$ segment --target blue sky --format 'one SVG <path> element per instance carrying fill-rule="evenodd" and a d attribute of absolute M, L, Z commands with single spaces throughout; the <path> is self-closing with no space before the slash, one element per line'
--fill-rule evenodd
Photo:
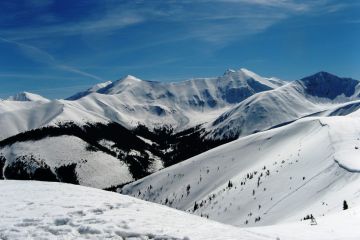
<path fill-rule="evenodd" d="M 348 1 L 322 0 L 314 1 L 282 0 L 151 0 L 144 1 L 98 0 L 1 0 L 0 5 L 0 98 L 25 90 L 41 94 L 50 98 L 63 98 L 97 83 L 117 79 L 124 75 L 131 74 L 147 80 L 175 81 L 196 77 L 219 76 L 228 68 L 237 69 L 243 67 L 265 76 L 274 76 L 287 80 L 297 79 L 322 70 L 328 71 L 341 76 L 347 76 L 360 79 L 360 1 Z"/>

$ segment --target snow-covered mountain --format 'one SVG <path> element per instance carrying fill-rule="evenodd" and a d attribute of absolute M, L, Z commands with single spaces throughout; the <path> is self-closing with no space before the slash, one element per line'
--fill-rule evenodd
<path fill-rule="evenodd" d="M 211 78 L 199 78 L 181 82 L 167 83 L 161 82 L 145 81 L 129 75 L 104 87 L 97 90 L 96 93 L 90 93 L 74 102 L 70 103 L 78 107 L 97 112 L 111 119 L 131 128 L 139 124 L 143 124 L 151 128 L 156 127 L 169 126 L 179 129 L 183 129 L 197 125 L 211 120 L 224 111 L 235 104 L 258 92 L 270 90 L 278 86 L 252 72 L 245 69 L 241 69 L 237 71 L 227 70 L 221 77 Z"/>
<path fill-rule="evenodd" d="M 118 81 L 99 84 L 66 100 L 48 100 L 28 94 L 0 102 L 0 179 L 58 181 L 111 190 L 117 189 L 123 193 L 199 215 L 210 219 L 237 226 L 267 226 L 242 229 L 226 226 L 157 205 L 146 203 L 127 197 L 68 185 L 32 182 L 33 188 L 16 182 L 0 181 L 0 191 L 7 193 L 0 195 L 1 208 L 8 210 L 3 216 L 6 224 L 0 223 L 0 238 L 22 239 L 32 233 L 34 238 L 68 234 L 77 238 L 99 238 L 110 237 L 156 239 L 214 239 L 214 235 L 221 239 L 329 239 L 335 232 L 341 237 L 359 237 L 353 232 L 342 231 L 354 225 L 359 218 L 356 212 L 360 203 L 358 192 L 360 165 L 357 160 L 360 156 L 360 86 L 357 80 L 339 77 L 323 72 L 289 83 L 273 78 L 263 78 L 245 69 L 227 70 L 222 77 L 196 79 L 175 83 L 146 82 L 130 75 Z M 38 194 L 31 203 L 40 206 L 22 210 L 23 218 L 14 208 L 24 203 L 24 194 L 30 196 L 29 190 Z M 48 207 L 51 201 L 61 208 L 74 210 L 59 218 L 57 210 L 49 213 Z M 114 197 L 114 202 L 123 201 L 132 217 L 124 217 L 124 208 L 108 207 Z M 190 229 L 183 233 L 176 232 L 165 222 L 177 222 L 180 218 L 180 227 Z M 45 214 L 56 214 L 43 220 L 34 220 L 34 208 Z M 314 215 L 322 227 L 315 229 L 304 218 Z M 345 200 L 353 209 L 350 213 L 341 211 Z M 126 221 L 126 227 L 112 225 L 114 219 Z M 9 225 L 22 227 L 22 231 L 10 231 Z M 341 229 L 334 229 L 337 219 L 342 219 Z M 129 223 L 134 216 L 139 222 L 133 225 Z M 195 233 L 194 226 L 202 230 Z M 293 232 L 301 233 L 294 238 Z M 156 227 L 159 222 L 163 230 Z M 57 186 L 59 191 L 50 190 Z"/>
<path fill-rule="evenodd" d="M 180 131 L 215 119 L 221 113 L 255 93 L 272 89 L 278 86 L 269 81 L 245 69 L 236 71 L 232 70 L 226 71 L 223 76 L 215 78 L 205 78 L 173 83 L 167 83 L 144 81 L 132 76 L 128 76 L 112 83 L 109 82 L 95 86 L 84 92 L 76 94 L 70 98 L 75 100 L 54 100 L 50 102 L 40 103 L 30 107 L 18 108 L 0 115 L 0 124 L 5 130 L 0 133 L 0 140 L 21 132 L 42 127 L 71 121 L 80 124 L 102 122 L 116 122 L 130 129 L 142 124 L 150 128 L 172 127 Z"/>
<path fill-rule="evenodd" d="M 275 85 L 279 87 L 284 85 L 288 83 L 288 81 L 285 81 L 275 77 L 269 77 L 271 78 L 266 78 L 268 81 Z"/>
<path fill-rule="evenodd" d="M 208 133 L 207 137 L 216 139 L 233 138 L 247 135 L 296 120 L 302 117 L 324 111 L 335 107 L 341 103 L 348 102 L 360 99 L 360 81 L 349 78 L 341 78 L 325 72 L 320 72 L 316 74 L 287 84 L 274 90 L 258 93 L 246 99 L 224 113 L 205 127 Z"/>
<path fill-rule="evenodd" d="M 136 102 L 147 101 L 151 101 L 170 98 L 175 102 L 179 104 L 196 107 L 213 106 L 222 106 L 224 102 L 231 103 L 236 103 L 253 94 L 259 92 L 272 89 L 277 87 L 282 80 L 279 80 L 275 83 L 270 82 L 268 78 L 264 78 L 246 69 L 243 68 L 237 71 L 230 69 L 226 70 L 223 76 L 212 78 L 197 78 L 186 81 L 169 83 L 149 81 L 145 81 L 130 75 L 112 83 L 106 82 L 102 88 L 97 85 L 89 90 L 87 95 L 95 92 L 103 94 L 120 95 L 122 94 L 132 98 L 136 98 Z M 72 99 L 78 99 L 79 98 L 69 97 Z"/>
<path fill-rule="evenodd" d="M 358 98 L 358 80 L 344 79 L 322 72 L 277 88 L 274 83 L 282 81 L 272 78 L 263 78 L 245 69 L 239 71 L 229 70 L 221 77 L 197 79 L 176 83 L 164 83 L 144 81 L 131 76 L 126 77 L 116 82 L 95 86 L 76 100 L 55 100 L 47 102 L 0 101 L 0 153 L 5 160 L 2 168 L 6 179 L 37 179 L 70 182 L 101 188 L 112 188 L 143 177 L 159 170 L 177 163 L 242 136 L 286 124 L 309 115 L 316 116 L 357 115 L 357 110 L 360 106 Z M 65 177 L 57 172 L 61 167 L 67 170 Z M 44 171 L 48 174 L 43 179 L 37 174 Z M 58 146 L 69 146 L 70 152 Z M 109 175 L 103 176 L 105 171 L 109 171 Z M 107 170 L 112 164 L 115 168 Z"/>
<path fill-rule="evenodd" d="M 116 123 L 98 123 L 94 125 L 88 124 L 80 127 L 74 123 L 68 123 L 62 125 L 45 127 L 16 135 L 0 142 L 0 179 L 11 179 L 56 181 L 65 182 L 105 189 L 109 189 L 135 180 L 157 171 L 165 166 L 165 157 L 157 143 L 140 136 L 141 130 L 134 132 L 129 130 Z"/>
<path fill-rule="evenodd" d="M 10 97 L 6 100 L 11 101 L 25 101 L 42 102 L 49 102 L 50 100 L 41 96 L 37 94 L 26 92 L 22 92 Z"/>
<path fill-rule="evenodd" d="M 232 142 L 213 149 L 125 186 L 121 192 L 146 200 L 163 204 L 225 223 L 240 226 L 268 225 L 300 220 L 311 214 L 317 218 L 321 216 L 341 211 L 344 199 L 352 206 L 359 206 L 360 200 L 357 187 L 360 183 L 360 165 L 358 160 L 360 156 L 360 120 L 356 115 L 350 116 L 318 117 L 311 117 L 300 120 L 282 127 L 244 137 Z"/>
<path fill-rule="evenodd" d="M 5 178 L 12 179 L 56 181 L 60 181 L 103 189 L 108 188 L 130 182 L 134 180 L 128 165 L 124 162 L 119 161 L 119 159 L 105 152 L 92 150 L 89 144 L 82 139 L 72 136 L 61 136 L 48 138 L 35 141 L 17 142 L 5 148 L 0 151 L 0 157 L 5 167 L 0 169 Z"/>
<path fill-rule="evenodd" d="M 285 239 L 300 240 L 356 239 L 360 237 L 359 231 L 354 231 L 360 219 L 359 208 L 352 208 L 332 216 L 316 218 L 318 225 L 312 226 L 309 221 L 264 227 L 240 228 L 222 224 L 156 204 L 143 201 L 127 196 L 86 187 L 65 184 L 30 181 L 0 181 L 0 205 L 2 217 L 0 224 L 0 238 L 18 240 L 27 239 L 145 239 L 180 240 L 206 240 L 210 239 L 219 240 L 264 240 Z"/>

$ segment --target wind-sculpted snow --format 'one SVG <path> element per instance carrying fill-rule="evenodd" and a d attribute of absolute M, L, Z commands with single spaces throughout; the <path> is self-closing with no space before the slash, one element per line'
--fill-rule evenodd
<path fill-rule="evenodd" d="M 360 120 L 356 117 L 344 116 L 340 117 L 306 118 L 282 127 L 244 137 L 230 143 L 221 146 L 160 171 L 145 178 L 125 186 L 122 192 L 142 199 L 163 204 L 222 222 L 239 226 L 266 225 L 291 221 L 298 221 L 311 213 L 317 217 L 341 211 L 343 200 L 347 200 L 353 205 L 360 203 L 360 199 L 357 193 L 360 182 L 360 165 L 358 160 L 360 156 Z"/>

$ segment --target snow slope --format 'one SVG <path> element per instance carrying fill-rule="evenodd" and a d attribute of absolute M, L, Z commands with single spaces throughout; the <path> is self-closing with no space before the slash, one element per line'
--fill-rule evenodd
<path fill-rule="evenodd" d="M 63 136 L 46 138 L 38 141 L 34 141 L 18 142 L 0 149 L 0 155 L 6 158 L 5 167 L 11 166 L 16 166 L 20 160 L 22 161 L 29 175 L 33 175 L 36 169 L 44 165 L 48 166 L 53 173 L 57 175 L 57 169 L 63 166 L 68 166 L 75 165 L 75 175 L 74 177 L 80 185 L 89 186 L 97 188 L 108 188 L 112 186 L 117 186 L 134 180 L 128 167 L 125 163 L 114 157 L 101 151 L 91 151 L 87 149 L 88 144 L 81 139 L 74 136 L 67 136 Z M 57 179 L 61 180 L 60 175 Z"/>
<path fill-rule="evenodd" d="M 0 114 L 5 113 L 3 112 L 16 111 L 22 109 L 30 109 L 40 104 L 37 102 L 24 101 L 26 102 L 18 101 L 16 101 L 0 100 Z"/>
<path fill-rule="evenodd" d="M 325 111 L 347 102 L 359 99 L 360 89 L 359 81 L 348 78 L 341 78 L 325 72 L 320 72 L 316 74 L 287 84 L 274 90 L 258 93 L 248 98 L 229 110 L 225 112 L 215 120 L 205 126 L 208 132 L 207 137 L 215 139 L 232 138 L 239 136 L 244 136 L 273 127 L 293 121 L 305 116 Z"/>
<path fill-rule="evenodd" d="M 0 221 L 0 239 L 129 239 L 198 240 L 218 239 L 225 240 L 269 240 L 280 239 L 305 240 L 356 239 L 360 237 L 359 231 L 355 230 L 360 220 L 360 208 L 355 208 L 327 217 L 317 218 L 318 225 L 310 226 L 309 221 L 264 227 L 246 228 L 239 228 L 215 222 L 166 207 L 118 194 L 89 188 L 66 184 L 29 181 L 0 181 L 0 204 L 2 221 Z"/>
<path fill-rule="evenodd" d="M 4 112 L 0 113 L 0 123 L 1 129 L 0 136 L 0 140 L 4 139 L 22 132 L 47 126 L 54 126 L 60 123 L 71 122 L 77 123 L 81 125 L 89 122 L 92 123 L 98 122 L 103 123 L 109 122 L 109 119 L 106 118 L 95 112 L 91 112 L 84 109 L 77 108 L 71 105 L 67 104 L 62 100 L 55 100 L 45 103 L 18 105 L 15 104 L 16 110 L 3 110 Z M 10 106 L 14 106 L 12 102 Z"/>
<path fill-rule="evenodd" d="M 139 200 L 118 194 L 89 188 L 65 184 L 38 182 L 0 181 L 0 206 L 2 210 L 0 225 L 0 239 L 130 239 L 140 239 L 186 240 L 195 239 L 268 239 L 246 231 L 214 222 L 195 216 L 159 205 Z"/>
<path fill-rule="evenodd" d="M 360 118 L 348 116 L 337 117 L 306 118 L 282 127 L 244 137 L 216 148 L 158 172 L 124 187 L 121 192 L 149 201 L 165 204 L 175 208 L 205 216 L 218 221 L 239 226 L 267 225 L 292 221 L 298 221 L 311 213 L 316 217 L 341 211 L 343 200 L 347 200 L 352 205 L 358 205 L 360 201 L 358 190 L 360 182 L 360 164 L 358 160 L 360 156 Z"/>

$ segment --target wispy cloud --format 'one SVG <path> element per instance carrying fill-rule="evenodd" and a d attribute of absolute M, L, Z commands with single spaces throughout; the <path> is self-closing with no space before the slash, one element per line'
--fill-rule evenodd
<path fill-rule="evenodd" d="M 66 36 L 86 34 L 97 33 L 101 32 L 112 31 L 126 27 L 143 21 L 141 16 L 132 15 L 122 16 L 123 17 L 108 16 L 100 20 L 94 21 L 86 21 L 74 24 L 60 24 L 53 26 L 42 27 L 38 27 L 33 29 L 25 30 L 27 29 L 15 30 L 1 31 L 2 34 L 13 40 L 26 40 L 46 37 L 53 36 Z"/>
<path fill-rule="evenodd" d="M 0 78 L 13 79 L 11 78 L 20 79 L 48 79 L 65 80 L 63 79 L 72 80 L 79 80 L 79 77 L 71 77 L 67 76 L 67 77 L 60 76 L 46 75 L 42 75 L 30 73 L 20 73 L 22 74 L 14 73 L 13 73 L 4 72 L 0 73 Z"/>
<path fill-rule="evenodd" d="M 98 9 L 92 9 L 97 14 L 90 14 L 79 20 L 75 21 L 62 21 L 43 26 L 39 26 L 4 30 L 0 30 L 0 34 L 8 39 L 19 41 L 57 36 L 61 37 L 65 36 L 80 35 L 97 33 L 115 32 L 134 25 L 153 21 L 170 23 L 181 24 L 183 28 L 183 32 L 179 34 L 178 39 L 184 39 L 195 38 L 214 43 L 225 42 L 237 37 L 241 37 L 258 33 L 264 31 L 275 24 L 297 14 L 304 14 L 319 10 L 331 13 L 344 8 L 347 4 L 332 3 L 332 0 L 321 0 L 317 1 L 307 0 L 303 1 L 295 0 L 195 0 L 171 1 L 167 2 L 159 1 L 101 1 L 105 7 Z M 37 15 L 38 19 L 52 19 L 52 15 L 49 12 Z M 32 0 L 33 4 L 35 5 L 43 1 Z M 46 3 L 51 4 L 50 0 Z M 237 25 L 237 29 L 233 28 Z M 169 41 L 173 41 L 171 37 Z"/>
<path fill-rule="evenodd" d="M 29 57 L 34 61 L 42 63 L 50 66 L 54 68 L 77 74 L 83 76 L 95 79 L 99 81 L 103 81 L 104 80 L 100 77 L 93 74 L 88 73 L 71 66 L 64 64 L 59 63 L 52 55 L 45 51 L 31 45 L 18 42 L 18 41 L 11 40 L 1 37 L 0 36 L 0 41 L 1 41 L 12 44 L 13 45 L 20 49 L 23 54 Z"/>
<path fill-rule="evenodd" d="M 20 40 L 25 40 L 59 36 L 68 36 L 98 33 L 103 32 L 111 32 L 146 21 L 149 17 L 149 15 L 156 16 L 158 12 L 154 11 L 148 11 L 149 9 L 136 8 L 136 2 L 123 4 L 115 4 L 110 1 L 102 1 L 103 5 L 106 6 L 99 9 L 95 8 L 92 13 L 75 20 L 69 20 L 62 18 L 58 19 L 51 11 L 47 11 L 37 14 L 34 17 L 41 22 L 47 23 L 52 22 L 52 24 L 46 24 L 34 26 L 19 27 L 15 29 L 6 29 L 0 30 L 0 34 L 8 39 L 19 41 Z M 33 0 L 30 4 L 38 8 L 38 0 Z M 78 8 L 80 17 L 82 9 Z M 50 3 L 43 6 L 42 7 L 50 5 Z M 39 5 L 41 5 L 42 1 L 40 1 Z M 0 16 L 1 21 L 2 16 Z"/>
<path fill-rule="evenodd" d="M 282 8 L 295 11 L 303 11 L 308 9 L 309 5 L 303 2 L 305 1 L 299 2 L 291 0 L 207 0 L 209 1 L 218 2 L 233 3 L 244 4 L 248 4 L 260 6 L 265 6 L 269 7 Z"/>

